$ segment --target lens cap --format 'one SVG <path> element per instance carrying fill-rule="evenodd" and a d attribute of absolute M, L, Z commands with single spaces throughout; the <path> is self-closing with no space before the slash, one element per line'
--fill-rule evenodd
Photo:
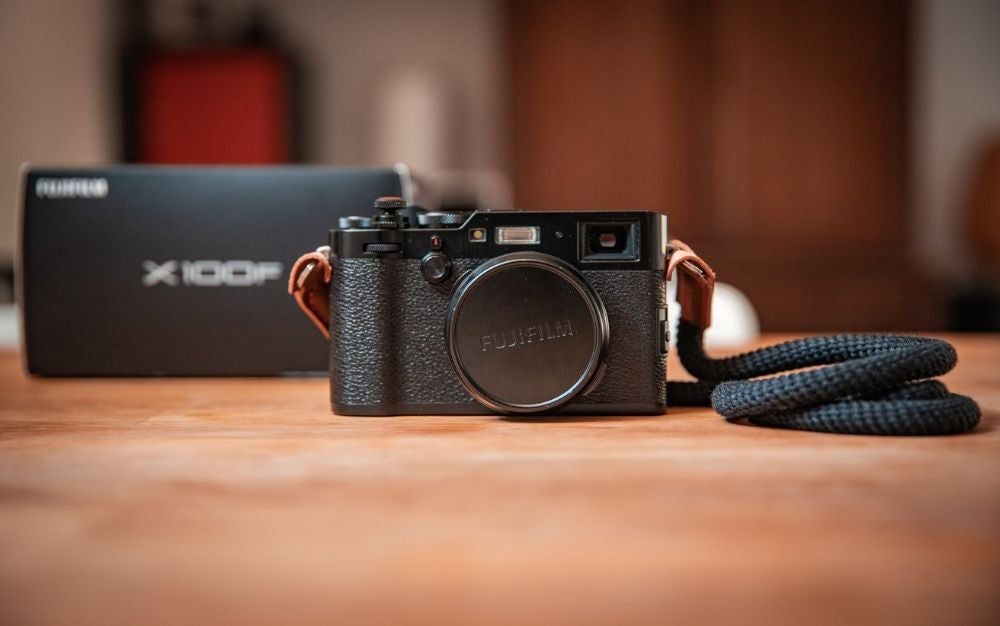
<path fill-rule="evenodd" d="M 599 296 L 574 267 L 553 256 L 534 252 L 519 252 L 499 256 L 480 265 L 462 280 L 455 289 L 446 315 L 446 341 L 454 369 L 462 382 L 473 397 L 488 408 L 505 413 L 533 413 L 554 410 L 568 403 L 593 383 L 602 370 L 607 351 L 609 328 L 606 310 Z"/>

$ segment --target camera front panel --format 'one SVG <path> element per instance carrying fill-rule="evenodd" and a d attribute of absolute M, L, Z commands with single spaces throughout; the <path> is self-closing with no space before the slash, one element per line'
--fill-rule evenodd
<path fill-rule="evenodd" d="M 665 408 L 665 374 L 666 312 L 662 268 L 665 219 L 656 213 L 581 213 L 506 211 L 473 214 L 458 228 L 350 229 L 330 231 L 334 270 L 331 288 L 331 399 L 336 412 L 344 414 L 482 413 L 490 411 L 473 398 L 468 380 L 464 380 L 447 348 L 445 322 L 453 296 L 474 269 L 501 256 L 513 257 L 536 251 L 575 268 L 606 310 L 608 337 L 599 369 L 586 386 L 558 409 L 562 413 L 661 413 Z M 531 323 L 519 326 L 504 322 L 512 331 L 483 339 L 484 351 L 494 350 L 496 344 L 510 344 L 515 333 L 521 333 L 518 349 L 529 360 L 541 347 L 523 345 L 565 332 L 549 324 L 533 326 L 535 309 L 530 309 Z M 496 309 L 504 308 L 505 297 L 500 293 Z M 517 307 L 517 296 L 511 293 L 510 306 Z M 510 321 L 510 311 L 496 318 Z"/>

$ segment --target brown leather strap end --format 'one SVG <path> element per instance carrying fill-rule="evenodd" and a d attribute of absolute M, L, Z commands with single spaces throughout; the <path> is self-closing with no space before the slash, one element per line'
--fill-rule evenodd
<path fill-rule="evenodd" d="M 696 254 L 689 246 L 678 240 L 671 240 L 670 245 L 672 252 L 669 257 L 666 269 L 666 280 L 670 280 L 676 269 L 678 278 L 677 287 L 677 300 L 681 307 L 681 318 L 705 330 L 711 325 L 711 311 L 716 275 L 709 265 Z"/>
<path fill-rule="evenodd" d="M 326 254 L 320 250 L 302 255 L 291 268 L 288 291 L 295 299 L 298 305 L 325 337 L 329 340 L 329 284 L 332 277 L 332 267 Z"/>

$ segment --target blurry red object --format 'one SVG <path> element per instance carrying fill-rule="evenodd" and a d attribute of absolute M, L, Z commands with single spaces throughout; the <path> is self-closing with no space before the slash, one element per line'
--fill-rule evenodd
<path fill-rule="evenodd" d="M 149 56 L 141 66 L 139 80 L 137 144 L 139 160 L 150 163 L 205 164 L 210 163 L 255 164 L 288 162 L 292 155 L 292 118 L 289 67 L 280 55 L 268 50 L 237 50 L 188 53 L 162 53 Z"/>

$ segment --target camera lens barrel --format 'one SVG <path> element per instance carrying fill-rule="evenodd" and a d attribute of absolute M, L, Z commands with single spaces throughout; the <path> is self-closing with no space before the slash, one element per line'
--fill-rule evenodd
<path fill-rule="evenodd" d="M 475 399 L 490 409 L 504 413 L 527 414 L 551 411 L 564 406 L 594 386 L 599 380 L 605 364 L 610 332 L 607 313 L 599 295 L 573 266 L 553 256 L 535 252 L 518 252 L 498 256 L 477 267 L 456 286 L 446 313 L 446 342 L 452 364 L 461 382 Z"/>

